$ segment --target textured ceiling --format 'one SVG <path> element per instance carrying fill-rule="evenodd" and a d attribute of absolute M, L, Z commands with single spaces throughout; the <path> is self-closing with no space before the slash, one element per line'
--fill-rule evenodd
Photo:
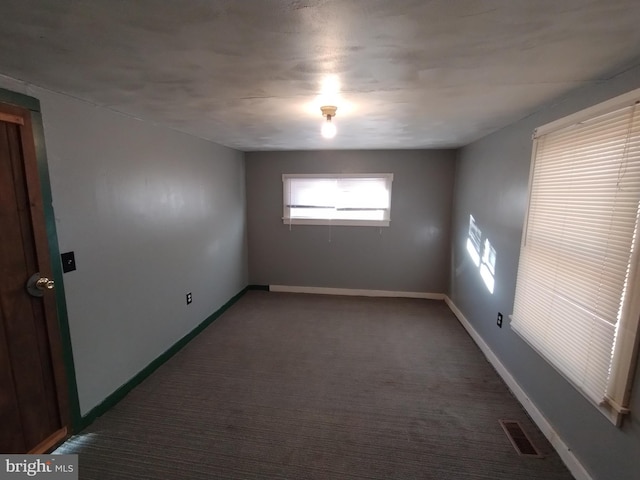
<path fill-rule="evenodd" d="M 0 73 L 133 116 L 243 150 L 425 148 L 462 146 L 531 113 L 540 105 L 581 86 L 603 80 L 633 64 L 640 54 L 640 3 L 636 0 L 394 0 L 1 0 L 0 27 Z M 337 137 L 329 141 L 320 137 L 321 103 L 337 103 Z M 326 99 L 318 99 L 324 88 Z"/>

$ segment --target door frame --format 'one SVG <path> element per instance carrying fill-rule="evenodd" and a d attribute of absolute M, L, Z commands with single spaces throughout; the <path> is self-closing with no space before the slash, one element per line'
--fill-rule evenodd
<path fill-rule="evenodd" d="M 0 103 L 8 104 L 29 110 L 31 119 L 34 146 L 44 214 L 47 242 L 49 249 L 51 268 L 56 287 L 54 288 L 62 359 L 66 376 L 68 412 L 62 412 L 70 421 L 68 434 L 76 433 L 81 429 L 82 425 L 71 341 L 63 279 L 63 275 L 58 242 L 45 144 L 43 121 L 39 100 L 29 96 L 0 88 Z"/>

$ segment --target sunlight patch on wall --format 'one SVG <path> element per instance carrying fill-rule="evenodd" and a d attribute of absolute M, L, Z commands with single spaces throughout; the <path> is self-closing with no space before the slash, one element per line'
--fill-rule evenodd
<path fill-rule="evenodd" d="M 488 238 L 485 238 L 484 244 L 482 241 L 482 234 L 481 230 L 477 225 L 474 217 L 470 214 L 469 227 L 469 231 L 466 246 L 467 251 L 475 266 L 479 268 L 481 277 L 490 293 L 493 294 L 495 285 L 495 270 L 497 255 L 496 249 L 492 246 Z"/>
<path fill-rule="evenodd" d="M 476 225 L 474 217 L 470 214 L 469 228 L 469 232 L 467 242 L 467 250 L 470 256 L 476 267 L 480 266 L 480 257 L 481 235 L 481 231 Z"/>
<path fill-rule="evenodd" d="M 495 281 L 494 279 L 495 273 L 496 251 L 491 245 L 489 239 L 485 239 L 484 248 L 480 270 L 481 276 L 490 293 L 493 294 Z"/>

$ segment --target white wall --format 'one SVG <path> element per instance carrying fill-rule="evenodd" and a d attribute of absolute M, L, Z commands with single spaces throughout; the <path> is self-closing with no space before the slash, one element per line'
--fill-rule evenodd
<path fill-rule="evenodd" d="M 132 377 L 247 285 L 247 264 L 244 153 L 127 117 L 69 97 L 0 77 L 0 87 L 35 97 L 41 102 L 57 232 L 61 252 L 75 251 L 77 270 L 63 275 L 81 411 L 84 415 Z M 193 292 L 193 304 L 187 307 L 184 295 Z"/>
<path fill-rule="evenodd" d="M 326 151 L 252 152 L 246 153 L 250 273 L 250 282 L 254 284 L 345 288 L 430 293 L 446 293 L 449 274 L 450 225 L 455 159 L 455 150 L 351 150 L 347 151 L 332 150 Z M 366 227 L 295 225 L 290 228 L 282 222 L 282 173 L 393 173 L 391 220 L 389 228 Z"/>

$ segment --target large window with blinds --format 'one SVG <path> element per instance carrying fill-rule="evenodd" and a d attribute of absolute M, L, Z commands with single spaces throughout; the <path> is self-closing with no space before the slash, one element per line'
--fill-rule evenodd
<path fill-rule="evenodd" d="M 392 174 L 283 174 L 283 220 L 285 224 L 374 226 L 387 227 L 390 223 Z"/>
<path fill-rule="evenodd" d="M 640 316 L 640 294 L 638 229 L 640 192 L 640 91 L 636 91 L 535 130 L 534 139 L 528 209 L 523 232 L 515 299 L 512 328 L 536 350 L 614 423 L 619 424 L 628 409 L 632 378 L 638 347 L 638 320 Z"/>

